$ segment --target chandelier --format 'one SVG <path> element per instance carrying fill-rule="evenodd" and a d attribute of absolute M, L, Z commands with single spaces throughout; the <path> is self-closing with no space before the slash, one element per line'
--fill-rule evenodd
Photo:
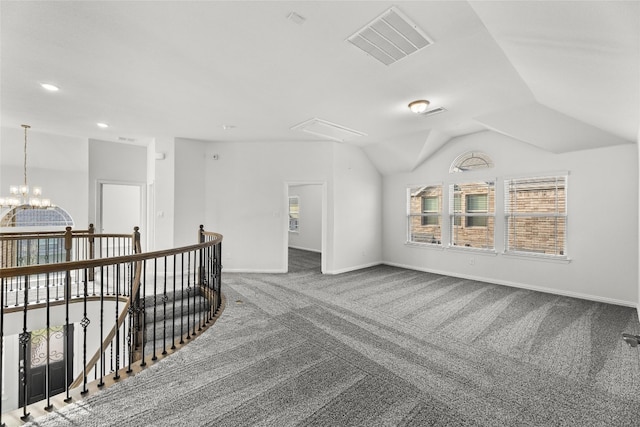
<path fill-rule="evenodd" d="M 30 192 L 27 179 L 27 131 L 31 126 L 25 124 L 21 125 L 24 129 L 24 180 L 22 185 L 10 185 L 10 196 L 6 197 L 0 197 L 0 207 L 5 207 L 14 208 L 20 206 L 26 208 L 40 208 L 45 209 L 52 206 L 50 199 L 42 198 L 41 199 L 42 191 L 41 187 L 33 187 Z"/>

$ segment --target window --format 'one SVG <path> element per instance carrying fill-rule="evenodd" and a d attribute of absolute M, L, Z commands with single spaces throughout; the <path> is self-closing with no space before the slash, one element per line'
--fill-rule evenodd
<path fill-rule="evenodd" d="M 470 194 L 466 196 L 466 213 L 482 213 L 486 214 L 488 211 L 488 194 Z M 487 227 L 487 216 L 466 216 L 466 227 Z"/>
<path fill-rule="evenodd" d="M 567 203 L 567 176 L 540 177 L 505 180 L 505 252 L 558 257 L 566 257 Z"/>
<path fill-rule="evenodd" d="M 289 219 L 289 232 L 298 232 L 299 228 L 299 196 L 290 196 L 289 199 L 288 213 Z"/>
<path fill-rule="evenodd" d="M 467 247 L 494 250 L 495 212 L 495 187 L 494 182 L 470 182 L 459 184 L 451 184 L 450 189 L 450 223 L 451 227 L 450 240 L 452 246 Z"/>
<path fill-rule="evenodd" d="M 441 232 L 441 227 L 442 185 L 413 187 L 408 189 L 408 241 L 414 243 L 437 244 L 441 244 L 442 239 Z"/>
<path fill-rule="evenodd" d="M 0 227 L 59 227 L 74 226 L 73 220 L 69 214 L 63 208 L 56 206 L 38 209 L 34 209 L 27 205 L 20 205 L 0 213 Z"/>
<path fill-rule="evenodd" d="M 423 226 L 430 225 L 438 225 L 439 221 L 439 215 L 433 215 L 439 213 L 439 196 L 429 196 L 427 197 L 422 197 L 422 213 L 424 214 L 421 221 Z"/>
<path fill-rule="evenodd" d="M 451 165 L 449 171 L 450 173 L 474 171 L 474 170 L 491 168 L 495 167 L 493 161 L 487 154 L 480 152 L 467 152 L 457 157 Z"/>

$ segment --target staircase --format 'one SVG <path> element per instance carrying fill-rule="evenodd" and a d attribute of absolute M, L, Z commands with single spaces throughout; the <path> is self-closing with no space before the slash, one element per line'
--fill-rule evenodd
<path fill-rule="evenodd" d="M 145 297 L 145 313 L 144 356 L 165 354 L 165 350 L 173 349 L 174 344 L 187 342 L 199 331 L 209 315 L 210 303 L 202 294 L 199 286 L 190 288 L 190 292 L 185 291 L 167 292 L 165 299 L 160 296 L 156 297 L 154 304 L 154 296 Z"/>

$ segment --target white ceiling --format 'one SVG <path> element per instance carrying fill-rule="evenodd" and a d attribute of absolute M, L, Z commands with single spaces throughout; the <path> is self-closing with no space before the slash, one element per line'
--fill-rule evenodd
<path fill-rule="evenodd" d="M 132 139 L 143 142 L 155 137 L 178 137 L 214 141 L 308 141 L 322 139 L 291 127 L 316 117 L 367 134 L 349 143 L 363 147 L 382 173 L 413 169 L 454 136 L 491 129 L 556 153 L 638 141 L 640 117 L 640 2 L 636 1 L 446 1 L 289 1 L 227 1 L 91 1 L 75 2 L 1 1 L 0 119 L 3 126 L 17 128 L 25 122 L 35 131 L 105 140 Z M 345 40 L 394 5 L 433 40 L 433 44 L 386 67 Z M 432 107 L 446 107 L 446 112 L 430 117 L 412 115 L 406 107 L 410 100 L 429 99 Z M 38 86 L 42 81 L 59 85 L 61 91 L 51 94 Z M 292 11 L 307 19 L 300 25 L 286 18 Z M 110 129 L 97 129 L 96 122 L 110 123 Z"/>

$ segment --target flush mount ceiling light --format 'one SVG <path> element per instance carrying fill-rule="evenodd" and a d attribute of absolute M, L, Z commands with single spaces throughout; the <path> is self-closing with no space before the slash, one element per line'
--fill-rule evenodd
<path fill-rule="evenodd" d="M 431 103 L 427 100 L 417 100 L 408 104 L 409 109 L 414 113 L 417 114 L 421 114 L 427 111 L 427 109 L 430 104 Z"/>
<path fill-rule="evenodd" d="M 108 128 L 109 126 L 109 125 L 105 123 L 100 122 L 95 124 L 97 125 L 97 126 L 104 129 L 104 128 Z"/>
<path fill-rule="evenodd" d="M 41 87 L 49 91 L 55 92 L 59 90 L 59 87 L 49 83 L 41 83 Z"/>

